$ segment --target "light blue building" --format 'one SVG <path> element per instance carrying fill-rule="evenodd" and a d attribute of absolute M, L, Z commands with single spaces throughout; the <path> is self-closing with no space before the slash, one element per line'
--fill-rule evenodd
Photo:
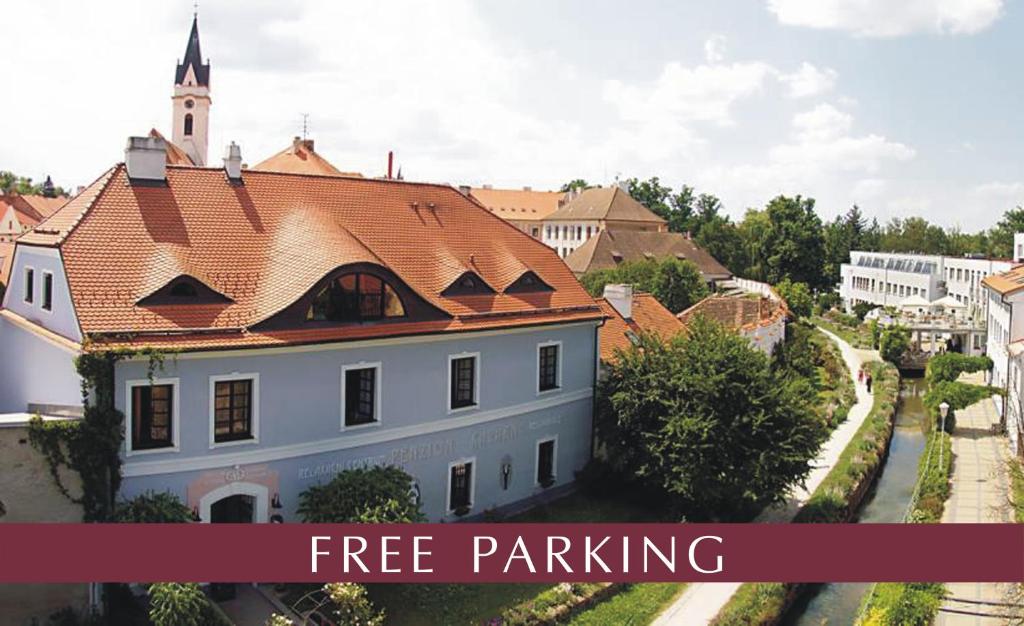
<path fill-rule="evenodd" d="M 398 464 L 415 477 L 411 490 L 431 520 L 451 520 L 517 504 L 568 485 L 591 456 L 593 399 L 602 313 L 555 253 L 449 186 L 241 169 L 237 145 L 220 168 L 165 165 L 166 144 L 161 138 L 131 138 L 124 163 L 114 167 L 16 245 L 11 281 L 0 314 L 0 345 L 8 355 L 0 363 L 0 413 L 39 410 L 73 414 L 82 397 L 71 359 L 81 349 L 154 348 L 167 352 L 163 366 L 150 379 L 148 358 L 122 359 L 115 368 L 116 405 L 125 415 L 122 498 L 151 490 L 175 492 L 204 521 L 293 521 L 300 493 L 350 467 Z"/>

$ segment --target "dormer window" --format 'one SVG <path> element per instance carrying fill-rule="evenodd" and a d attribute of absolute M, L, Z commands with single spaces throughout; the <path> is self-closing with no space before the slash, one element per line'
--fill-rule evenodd
<path fill-rule="evenodd" d="M 547 284 L 536 274 L 532 271 L 526 271 L 515 281 L 505 289 L 505 293 L 516 293 L 547 292 L 554 290 Z"/>
<path fill-rule="evenodd" d="M 170 290 L 169 295 L 176 298 L 194 298 L 198 296 L 197 288 L 192 283 L 181 281 L 173 285 Z"/>
<path fill-rule="evenodd" d="M 306 315 L 307 321 L 364 321 L 405 316 L 405 309 L 401 300 L 393 288 L 377 276 L 365 273 L 349 273 L 334 280 L 315 297 Z"/>
<path fill-rule="evenodd" d="M 492 294 L 496 292 L 478 275 L 471 271 L 466 271 L 461 275 L 444 290 L 441 295 L 445 297 L 466 295 L 485 294 Z"/>

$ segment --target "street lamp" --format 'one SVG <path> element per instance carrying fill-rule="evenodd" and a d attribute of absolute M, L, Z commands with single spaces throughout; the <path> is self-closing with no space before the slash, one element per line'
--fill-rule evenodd
<path fill-rule="evenodd" d="M 940 471 L 943 466 L 943 460 L 944 442 L 941 438 L 945 433 L 945 421 L 949 411 L 950 406 L 947 402 L 943 401 L 939 406 L 940 413 L 941 417 L 940 449 L 939 452 L 939 463 Z"/>

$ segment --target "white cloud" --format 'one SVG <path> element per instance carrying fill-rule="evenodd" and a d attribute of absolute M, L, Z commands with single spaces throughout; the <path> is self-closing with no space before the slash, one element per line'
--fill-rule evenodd
<path fill-rule="evenodd" d="M 841 30 L 865 37 L 893 37 L 916 33 L 973 34 L 986 29 L 1002 15 L 1003 0 L 767 0 L 768 8 L 782 24 L 823 29 Z"/>
<path fill-rule="evenodd" d="M 997 181 L 980 184 L 975 188 L 975 192 L 979 195 L 994 199 L 1011 201 L 1024 204 L 1024 182 L 999 182 Z"/>
<path fill-rule="evenodd" d="M 722 35 L 714 35 L 705 40 L 704 48 L 706 61 L 710 64 L 716 64 L 722 62 L 724 59 L 726 48 L 726 38 Z"/>
<path fill-rule="evenodd" d="M 681 122 L 693 121 L 712 122 L 721 125 L 734 124 L 730 109 L 737 100 L 760 92 L 767 78 L 776 71 L 767 63 L 755 62 L 708 65 L 686 67 L 676 61 L 666 64 L 660 76 L 651 85 L 630 85 L 618 80 L 607 81 L 604 89 L 605 98 L 616 107 L 626 120 L 672 119 Z"/>
<path fill-rule="evenodd" d="M 790 98 L 800 98 L 819 95 L 831 91 L 837 80 L 838 74 L 834 69 L 828 68 L 820 69 L 808 62 L 803 62 L 798 70 L 792 73 L 779 75 L 779 80 L 788 86 Z"/>

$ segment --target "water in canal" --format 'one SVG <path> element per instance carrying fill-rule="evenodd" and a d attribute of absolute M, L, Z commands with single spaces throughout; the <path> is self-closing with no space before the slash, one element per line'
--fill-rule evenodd
<path fill-rule="evenodd" d="M 876 485 L 874 492 L 862 509 L 858 521 L 864 523 L 884 523 L 901 521 L 912 494 L 916 480 L 919 458 L 925 447 L 925 415 L 921 397 L 925 390 L 924 379 L 904 379 L 900 393 L 901 399 L 896 416 L 896 424 L 887 461 Z M 857 614 L 862 597 L 869 587 L 868 583 L 839 583 L 818 586 L 804 594 L 791 609 L 782 623 L 786 626 L 844 626 L 852 624 Z"/>

